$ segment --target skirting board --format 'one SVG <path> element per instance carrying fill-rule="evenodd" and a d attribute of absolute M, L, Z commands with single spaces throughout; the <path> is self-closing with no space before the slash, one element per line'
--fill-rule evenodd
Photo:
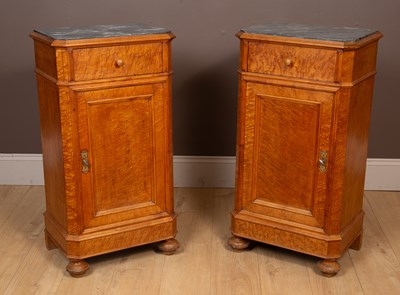
<path fill-rule="evenodd" d="M 197 156 L 174 156 L 174 187 L 200 187 L 233 188 L 235 180 L 235 157 L 219 157 Z M 42 154 L 0 154 L 0 184 L 7 185 L 43 185 L 43 181 Z M 400 159 L 368 159 L 365 186 L 365 190 L 381 190 L 400 191 Z"/>

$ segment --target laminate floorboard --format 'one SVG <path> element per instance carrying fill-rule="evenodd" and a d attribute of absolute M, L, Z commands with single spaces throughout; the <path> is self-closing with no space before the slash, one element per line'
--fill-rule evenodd
<path fill-rule="evenodd" d="M 233 294 L 283 294 L 310 294 L 314 295 L 327 294 L 374 294 L 396 295 L 400 293 L 400 192 L 366 192 L 364 200 L 365 217 L 363 246 L 360 251 L 348 250 L 339 261 L 343 267 L 336 277 L 329 278 L 323 277 L 316 268 L 318 258 L 256 242 L 253 249 L 239 253 L 232 251 L 227 244 L 230 233 L 230 212 L 233 207 L 234 189 L 188 188 L 175 188 L 175 205 L 178 216 L 178 239 L 182 246 L 175 255 L 167 256 L 156 252 L 154 245 L 146 245 L 88 259 L 91 268 L 83 278 L 71 278 L 64 268 L 68 261 L 58 249 L 49 251 L 45 248 L 43 213 L 45 207 L 44 190 L 43 186 L 0 186 L 0 294 L 31 295 L 57 294 L 80 295 L 96 294 L 109 295 L 142 294 L 146 295 L 159 294 L 189 295 L 196 294 L 228 295 Z"/>

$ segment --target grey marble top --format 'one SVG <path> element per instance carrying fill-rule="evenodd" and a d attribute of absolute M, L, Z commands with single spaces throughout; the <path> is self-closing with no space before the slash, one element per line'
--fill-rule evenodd
<path fill-rule="evenodd" d="M 131 24 L 127 25 L 98 25 L 94 26 L 77 28 L 65 27 L 49 29 L 38 29 L 34 31 L 52 38 L 56 40 L 71 40 L 80 39 L 101 38 L 127 36 L 145 35 L 152 34 L 159 34 L 170 33 L 171 31 L 167 29 L 155 27 L 139 24 Z"/>
<path fill-rule="evenodd" d="M 313 39 L 329 41 L 348 42 L 354 42 L 364 38 L 378 31 L 377 30 L 360 28 L 340 27 L 317 26 L 297 24 L 276 24 L 253 25 L 243 29 L 241 31 L 246 33 L 257 34 L 291 37 L 309 39 Z"/>

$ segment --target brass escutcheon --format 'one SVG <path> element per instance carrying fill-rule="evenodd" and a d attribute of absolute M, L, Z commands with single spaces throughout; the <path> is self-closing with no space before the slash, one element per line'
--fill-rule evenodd
<path fill-rule="evenodd" d="M 88 173 L 89 171 L 90 165 L 88 159 L 88 152 L 87 150 L 83 150 L 80 152 L 82 163 L 82 173 Z"/>
<path fill-rule="evenodd" d="M 319 168 L 320 172 L 325 173 L 326 173 L 327 168 L 328 152 L 325 150 L 321 150 L 320 153 L 320 158 L 318 162 L 319 164 Z"/>

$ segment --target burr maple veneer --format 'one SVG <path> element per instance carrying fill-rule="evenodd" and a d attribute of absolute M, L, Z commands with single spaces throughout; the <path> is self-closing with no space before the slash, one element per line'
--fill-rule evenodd
<path fill-rule="evenodd" d="M 167 254 L 173 253 L 180 244 L 174 239 L 176 232 L 176 217 L 174 211 L 172 175 L 171 80 L 171 40 L 175 37 L 169 30 L 138 25 L 121 26 L 98 26 L 77 29 L 67 28 L 34 31 L 31 36 L 34 40 L 37 80 L 40 112 L 46 198 L 45 226 L 46 242 L 48 249 L 59 247 L 70 260 L 67 270 L 74 276 L 80 276 L 86 272 L 88 265 L 83 259 L 88 257 L 144 244 L 164 241 L 158 247 Z"/>
<path fill-rule="evenodd" d="M 290 24 L 274 24 L 249 27 L 239 32 L 241 55 L 239 74 L 239 102 L 237 144 L 236 196 L 235 207 L 232 213 L 232 232 L 234 236 L 228 243 L 236 250 L 247 248 L 250 239 L 317 256 L 324 259 L 318 264 L 323 273 L 328 276 L 336 274 L 341 269 L 337 261 L 348 247 L 360 249 L 362 237 L 363 215 L 362 205 L 367 153 L 368 134 L 377 52 L 377 43 L 381 35 L 378 31 L 363 29 L 314 27 Z"/>

